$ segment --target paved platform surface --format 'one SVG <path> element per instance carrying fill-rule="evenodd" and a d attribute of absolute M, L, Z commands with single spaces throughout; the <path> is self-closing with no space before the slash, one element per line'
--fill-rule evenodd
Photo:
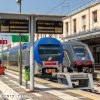
<path fill-rule="evenodd" d="M 71 89 L 64 87 L 64 86 L 57 83 L 55 83 L 45 80 L 37 78 L 35 78 L 35 91 L 30 93 L 26 92 L 25 84 L 26 84 L 24 80 L 23 79 L 23 84 L 21 87 L 19 84 L 19 80 L 18 80 L 19 78 L 18 73 L 16 73 L 12 71 L 6 70 L 6 74 L 4 75 L 0 75 L 0 100 L 100 100 L 100 95 L 99 95 L 92 93 L 80 90 Z M 99 86 L 98 88 L 100 88 Z"/>
<path fill-rule="evenodd" d="M 96 77 L 99 81 L 100 79 L 100 70 L 96 70 L 95 73 L 96 73 Z"/>

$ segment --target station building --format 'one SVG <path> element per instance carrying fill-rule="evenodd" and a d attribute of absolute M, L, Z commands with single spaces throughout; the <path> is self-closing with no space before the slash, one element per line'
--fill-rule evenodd
<path fill-rule="evenodd" d="M 76 40 L 81 41 L 89 45 L 90 48 L 95 60 L 96 66 L 100 67 L 100 1 L 96 1 L 98 2 L 93 3 L 87 7 L 82 9 L 70 14 L 67 16 L 63 18 L 63 37 L 65 37 L 63 41 L 70 40 Z"/>

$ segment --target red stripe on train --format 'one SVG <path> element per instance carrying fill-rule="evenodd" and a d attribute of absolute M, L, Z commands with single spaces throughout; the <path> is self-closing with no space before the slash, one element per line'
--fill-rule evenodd
<path fill-rule="evenodd" d="M 57 62 L 44 62 L 44 65 L 57 65 Z"/>

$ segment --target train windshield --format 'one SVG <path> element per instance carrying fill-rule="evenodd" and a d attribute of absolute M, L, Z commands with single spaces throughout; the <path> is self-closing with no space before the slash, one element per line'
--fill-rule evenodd
<path fill-rule="evenodd" d="M 59 45 L 40 45 L 38 51 L 42 60 L 45 61 L 50 61 L 48 60 L 53 61 L 58 61 L 59 58 L 61 54 L 61 49 Z"/>
<path fill-rule="evenodd" d="M 74 53 L 78 56 L 81 57 L 85 57 L 86 55 L 86 49 L 82 46 L 73 46 Z"/>

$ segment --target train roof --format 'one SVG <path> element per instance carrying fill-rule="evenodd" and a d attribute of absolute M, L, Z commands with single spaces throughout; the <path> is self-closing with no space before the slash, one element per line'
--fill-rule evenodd
<path fill-rule="evenodd" d="M 29 42 L 27 43 L 26 43 L 22 45 L 22 49 L 29 49 L 30 47 L 30 42 Z"/>
<path fill-rule="evenodd" d="M 63 44 L 67 44 L 72 46 L 77 45 L 85 45 L 83 46 L 87 45 L 83 43 L 78 41 L 70 40 L 62 43 Z"/>
<path fill-rule="evenodd" d="M 7 50 L 3 50 L 3 53 L 3 54 L 9 51 L 9 49 L 5 49 Z M 0 55 L 2 52 L 2 51 L 0 51 Z"/>
<path fill-rule="evenodd" d="M 39 44 L 37 45 L 44 44 L 55 44 L 59 45 L 57 44 L 61 45 L 61 42 L 58 40 L 54 38 L 48 37 L 44 37 L 46 38 L 42 38 L 35 42 L 35 45 Z"/>
<path fill-rule="evenodd" d="M 10 52 L 14 52 L 18 51 L 19 47 L 19 45 L 17 46 L 15 46 L 9 49 Z"/>
<path fill-rule="evenodd" d="M 35 46 L 42 44 L 56 44 L 59 45 L 57 44 L 61 45 L 60 41 L 54 38 L 48 37 L 44 37 L 46 38 L 42 38 L 36 41 L 35 42 Z M 11 48 L 8 50 L 4 50 L 4 52 L 11 51 L 9 52 L 14 52 L 19 51 L 17 50 L 21 47 L 19 45 L 17 46 L 15 46 Z M 30 47 L 30 42 L 20 45 L 22 46 L 22 50 L 25 49 L 29 49 Z"/>

